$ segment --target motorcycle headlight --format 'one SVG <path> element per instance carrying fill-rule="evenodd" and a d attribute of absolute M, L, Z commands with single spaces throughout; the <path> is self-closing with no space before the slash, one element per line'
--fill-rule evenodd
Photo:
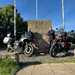
<path fill-rule="evenodd" d="M 7 37 L 5 37 L 3 41 L 4 44 L 7 44 L 8 43 L 10 39 Z"/>

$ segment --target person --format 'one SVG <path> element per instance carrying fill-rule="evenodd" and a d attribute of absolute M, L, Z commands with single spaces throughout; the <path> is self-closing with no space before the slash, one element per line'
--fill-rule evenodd
<path fill-rule="evenodd" d="M 49 28 L 48 35 L 49 37 L 50 47 L 52 42 L 55 38 L 55 31 L 51 28 L 53 27 Z"/>

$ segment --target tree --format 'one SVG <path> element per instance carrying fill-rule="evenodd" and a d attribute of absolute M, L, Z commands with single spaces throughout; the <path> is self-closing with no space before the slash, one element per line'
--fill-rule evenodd
<path fill-rule="evenodd" d="M 0 8 L 0 26 L 1 26 L 5 29 L 3 30 L 5 34 L 9 32 L 12 32 L 13 34 L 14 30 L 14 6 L 12 5 L 8 5 L 2 8 Z M 17 32 L 21 32 L 25 30 L 26 28 L 27 27 L 23 25 L 23 20 L 21 16 L 20 17 L 20 13 L 17 12 L 17 8 L 16 10 L 16 28 Z M 25 28 L 24 29 L 24 27 L 25 27 Z"/>

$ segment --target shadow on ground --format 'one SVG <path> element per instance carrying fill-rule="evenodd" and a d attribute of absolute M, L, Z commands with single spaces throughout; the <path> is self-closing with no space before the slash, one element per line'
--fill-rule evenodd
<path fill-rule="evenodd" d="M 74 53 L 74 49 L 69 50 L 67 53 L 65 53 L 61 54 L 63 53 L 57 53 L 60 54 L 55 57 L 56 58 L 60 58 L 69 57 L 73 57 L 75 54 Z"/>
<path fill-rule="evenodd" d="M 27 67 L 30 66 L 35 65 L 42 64 L 42 63 L 38 61 L 33 61 L 35 62 L 23 62 L 25 63 L 21 62 L 18 63 L 19 67 L 19 68 L 16 73 L 22 69 Z"/>
<path fill-rule="evenodd" d="M 66 53 L 60 52 L 62 53 L 58 53 L 56 57 L 53 58 L 55 58 L 68 57 L 70 57 L 71 55 L 71 57 L 75 55 L 74 50 L 75 49 L 72 49 L 70 50 Z M 49 54 L 50 53 L 40 53 L 33 55 L 37 57 L 40 56 L 45 56 Z"/>

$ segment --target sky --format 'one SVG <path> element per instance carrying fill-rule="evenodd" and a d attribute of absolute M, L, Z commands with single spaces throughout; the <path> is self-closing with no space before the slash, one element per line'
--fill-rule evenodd
<path fill-rule="evenodd" d="M 37 8 L 38 12 L 38 16 L 37 20 L 50 20 L 52 23 L 54 28 L 58 28 L 62 25 L 62 21 L 61 8 L 61 0 L 38 0 L 38 10 Z M 21 15 L 24 20 L 24 21 L 31 20 L 35 20 L 36 18 L 36 0 L 16 0 L 16 6 L 18 10 L 18 11 Z M 65 21 L 65 29 L 66 31 L 75 30 L 75 0 L 64 0 L 64 7 Z M 0 0 L 0 7 L 10 4 L 13 4 L 13 0 Z"/>

